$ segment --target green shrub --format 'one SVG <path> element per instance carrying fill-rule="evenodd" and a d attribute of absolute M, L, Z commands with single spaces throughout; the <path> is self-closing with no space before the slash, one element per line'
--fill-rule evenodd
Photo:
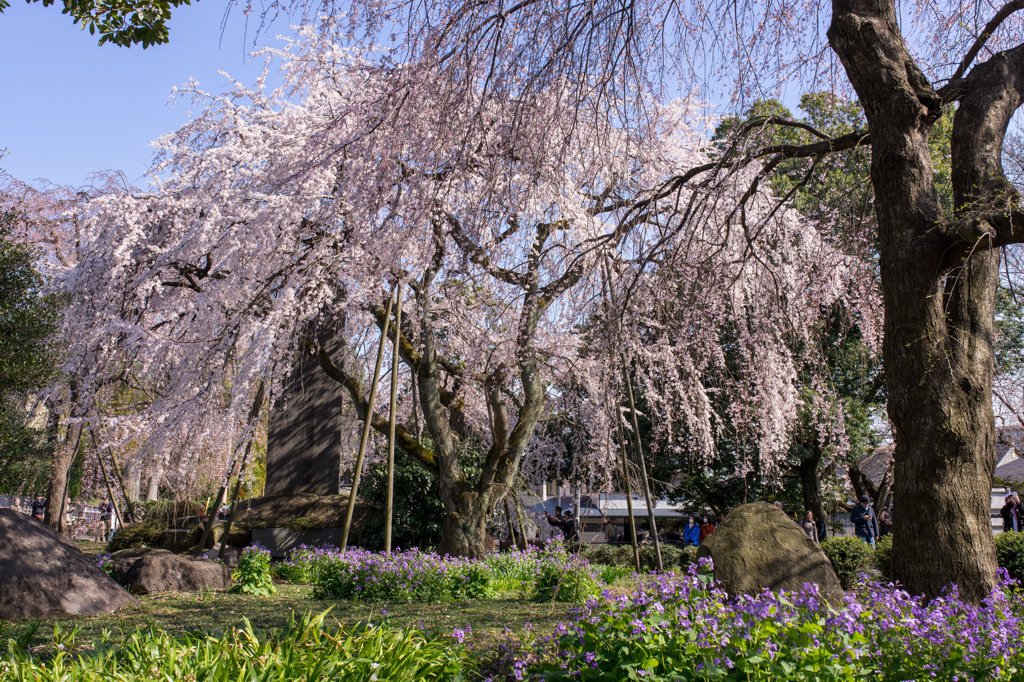
<path fill-rule="evenodd" d="M 618 566 L 597 564 L 593 567 L 599 573 L 601 581 L 606 585 L 610 585 L 619 580 L 634 574 L 634 570 L 632 566 Z"/>
<path fill-rule="evenodd" d="M 1001 532 L 995 539 L 995 543 L 998 565 L 1007 570 L 1011 578 L 1024 582 L 1024 532 Z"/>
<path fill-rule="evenodd" d="M 107 545 L 107 551 L 112 553 L 127 548 L 143 546 L 153 547 L 158 546 L 162 537 L 165 527 L 152 520 L 148 520 L 129 524 L 118 528 Z"/>
<path fill-rule="evenodd" d="M 538 573 L 533 596 L 534 601 L 543 602 L 582 602 L 601 593 L 601 584 L 595 570 L 584 560 L 568 560 L 564 562 L 554 561 L 543 561 L 539 564 Z"/>
<path fill-rule="evenodd" d="M 330 598 L 368 601 L 435 602 L 490 596 L 493 592 L 491 569 L 483 562 L 465 558 L 441 557 L 435 554 L 423 553 L 414 550 L 384 555 L 357 549 L 350 549 L 343 553 L 330 553 L 319 563 L 313 578 L 313 596 L 317 598 Z"/>
<path fill-rule="evenodd" d="M 615 548 L 615 559 L 613 565 L 627 566 L 634 567 L 633 549 L 631 544 L 623 544 Z"/>
<path fill-rule="evenodd" d="M 587 546 L 585 545 L 581 555 L 593 564 L 601 564 L 609 566 L 613 566 L 617 565 L 616 556 L 617 547 L 609 544 L 601 544 L 593 546 Z"/>
<path fill-rule="evenodd" d="M 889 583 L 894 582 L 892 571 L 892 533 L 880 538 L 876 541 L 876 545 L 873 557 L 873 564 L 878 571 L 884 583 Z"/>
<path fill-rule="evenodd" d="M 698 547 L 690 545 L 688 545 L 681 550 L 678 562 L 678 567 L 680 570 L 685 572 L 691 565 L 697 563 L 697 553 Z"/>
<path fill-rule="evenodd" d="M 829 559 L 836 574 L 843 588 L 848 589 L 855 584 L 857 575 L 866 569 L 872 554 L 871 545 L 856 537 L 843 536 L 845 537 L 830 537 L 821 543 L 820 547 Z"/>
<path fill-rule="evenodd" d="M 242 552 L 238 565 L 231 575 L 236 584 L 229 590 L 233 592 L 259 596 L 268 596 L 277 592 L 271 577 L 269 552 L 263 548 L 255 545 L 245 548 Z"/>

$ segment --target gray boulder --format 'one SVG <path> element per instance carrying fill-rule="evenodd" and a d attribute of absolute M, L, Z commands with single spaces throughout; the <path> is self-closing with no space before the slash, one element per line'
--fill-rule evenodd
<path fill-rule="evenodd" d="M 174 591 L 181 592 L 197 592 L 207 590 L 223 590 L 231 585 L 230 572 L 227 566 L 210 560 L 187 557 L 159 549 L 152 549 L 143 553 L 128 549 L 112 555 L 113 570 L 111 576 L 133 594 L 149 594 Z"/>
<path fill-rule="evenodd" d="M 724 523 L 708 535 L 697 551 L 697 557 L 710 557 L 714 564 L 714 577 L 730 595 L 761 593 L 764 589 L 798 591 L 806 583 L 817 583 L 820 595 L 833 604 L 840 604 L 845 594 L 827 557 L 796 523 L 780 510 L 769 504 L 760 502 L 740 506 L 727 515 Z"/>
<path fill-rule="evenodd" d="M 138 601 L 95 565 L 94 561 L 66 539 L 35 519 L 7 509 L 0 509 L 0 619 L 45 618 L 84 615 L 106 614 Z"/>

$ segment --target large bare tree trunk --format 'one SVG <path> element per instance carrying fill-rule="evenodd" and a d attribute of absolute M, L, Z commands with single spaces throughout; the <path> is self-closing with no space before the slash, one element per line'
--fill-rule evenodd
<path fill-rule="evenodd" d="M 911 58 L 903 40 L 893 0 L 834 0 L 829 38 L 859 96 L 869 124 L 881 254 L 881 277 L 886 314 L 883 352 L 889 392 L 888 410 L 895 432 L 893 575 L 911 592 L 933 597 L 955 582 L 965 598 L 976 602 L 988 594 L 995 582 L 996 561 L 989 517 L 989 488 L 995 464 L 992 395 L 994 303 L 1002 245 L 1021 239 L 1013 233 L 1014 193 L 1002 176 L 1000 156 L 1006 128 L 1014 111 L 1024 102 L 1024 47 L 999 53 L 937 92 Z M 960 101 L 954 122 L 952 151 L 955 216 L 943 216 L 935 186 L 927 136 L 944 103 Z"/>
<path fill-rule="evenodd" d="M 445 506 L 445 515 L 443 520 L 441 540 L 438 547 L 438 553 L 454 556 L 464 556 L 480 559 L 487 555 L 487 522 L 491 515 L 488 510 L 479 508 L 479 497 L 476 493 L 467 491 L 455 499 L 442 500 Z"/>

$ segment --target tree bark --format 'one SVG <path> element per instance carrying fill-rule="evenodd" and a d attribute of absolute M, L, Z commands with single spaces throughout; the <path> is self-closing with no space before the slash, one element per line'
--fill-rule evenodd
<path fill-rule="evenodd" d="M 474 492 L 467 491 L 457 499 L 441 499 L 445 507 L 441 538 L 437 552 L 442 555 L 463 556 L 480 559 L 487 555 L 487 523 L 493 509 L 481 509 L 479 496 Z"/>
<path fill-rule="evenodd" d="M 798 473 L 801 483 L 804 510 L 813 512 L 816 519 L 825 519 L 819 474 L 819 470 L 822 454 L 820 448 L 814 447 L 812 456 L 801 459 L 798 468 Z"/>
<path fill-rule="evenodd" d="M 883 352 L 889 393 L 888 410 L 895 432 L 893 573 L 909 592 L 935 598 L 953 583 L 967 600 L 979 602 L 995 584 L 996 561 L 989 517 L 989 488 L 995 464 L 992 394 L 994 304 L 1002 244 L 1021 240 L 1006 230 L 1015 209 L 1000 166 L 1002 139 L 1011 116 L 1024 100 L 1024 56 L 1019 48 L 996 55 L 944 90 L 948 99 L 962 102 L 954 121 L 952 150 L 955 216 L 943 216 L 934 182 L 928 135 L 944 102 L 911 57 L 901 34 L 894 0 L 834 0 L 829 39 L 859 96 L 869 125 L 879 233 L 881 280 L 886 313 Z"/>

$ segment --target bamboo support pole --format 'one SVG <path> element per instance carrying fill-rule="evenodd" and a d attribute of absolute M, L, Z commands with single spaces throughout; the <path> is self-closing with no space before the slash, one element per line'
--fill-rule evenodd
<path fill-rule="evenodd" d="M 237 457 L 234 457 L 231 461 L 222 484 L 219 489 L 213 506 L 209 511 L 202 537 L 199 544 L 199 548 L 205 548 L 212 535 L 217 512 L 220 506 L 224 501 L 230 481 L 231 476 L 234 472 Z M 258 385 L 255 397 L 247 419 L 247 426 L 251 425 L 259 415 L 262 409 L 265 395 L 265 385 L 262 379 Z M 248 453 L 251 442 L 251 438 L 245 452 Z M 238 446 L 236 444 L 235 452 Z"/>
<path fill-rule="evenodd" d="M 387 484 L 385 512 L 385 554 L 391 554 L 392 542 L 393 490 L 394 486 L 395 440 L 399 352 L 400 338 L 402 301 L 401 290 L 396 283 L 396 305 L 395 336 L 393 346 L 390 393 Z"/>
<path fill-rule="evenodd" d="M 640 470 L 640 478 L 647 508 L 649 517 L 649 523 L 655 549 L 657 566 L 659 573 L 664 571 L 659 539 L 650 490 L 646 465 L 641 442 L 631 380 L 623 356 L 622 371 L 626 388 L 633 429 L 633 438 L 636 450 L 638 463 Z"/>
<path fill-rule="evenodd" d="M 94 448 L 94 452 L 98 461 L 105 484 L 117 521 L 118 527 L 124 527 L 123 519 L 113 491 L 112 485 L 104 462 L 100 450 L 97 438 L 94 431 L 90 428 L 90 434 Z"/>
<path fill-rule="evenodd" d="M 630 540 L 632 546 L 635 568 L 638 574 L 641 568 L 633 505 L 632 498 L 632 486 L 630 481 L 625 443 L 621 422 L 621 413 L 617 413 L 617 432 L 620 450 L 620 458 L 624 487 L 625 487 Z"/>
<path fill-rule="evenodd" d="M 527 537 L 523 511 L 522 510 L 517 498 L 512 505 L 518 522 L 518 526 L 520 534 L 520 544 L 517 546 L 524 551 L 528 548 L 528 537 Z"/>
<path fill-rule="evenodd" d="M 366 411 L 360 445 L 357 455 L 344 526 L 340 551 L 344 553 L 347 547 L 362 468 L 371 425 L 372 417 L 383 356 L 388 334 L 392 306 L 397 288 L 397 281 L 386 307 L 384 325 L 381 334 Z"/>

